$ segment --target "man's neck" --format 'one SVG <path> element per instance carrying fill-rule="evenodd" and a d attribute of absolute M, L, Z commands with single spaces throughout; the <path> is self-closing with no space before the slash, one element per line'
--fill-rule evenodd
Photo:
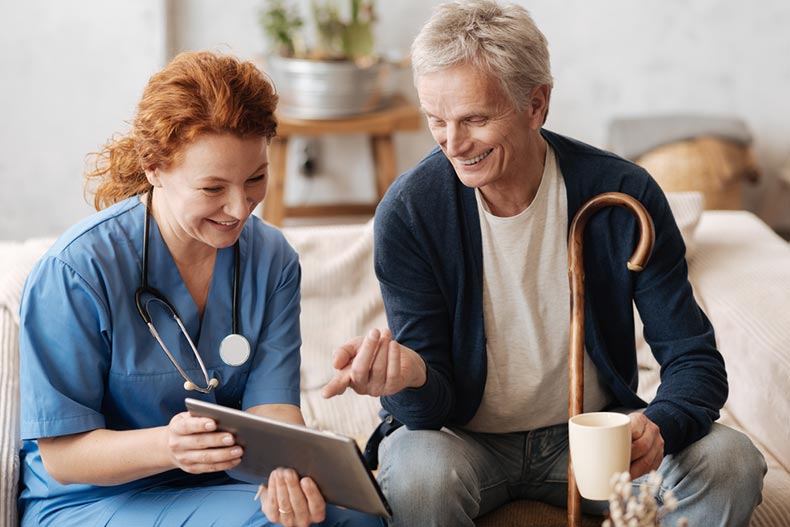
<path fill-rule="evenodd" d="M 491 184 L 479 188 L 480 192 L 492 214 L 499 217 L 511 217 L 517 215 L 529 207 L 536 195 L 540 186 L 544 171 L 547 148 L 547 142 L 539 135 L 532 149 L 524 153 L 526 164 L 523 170 L 511 177 L 501 179 Z"/>

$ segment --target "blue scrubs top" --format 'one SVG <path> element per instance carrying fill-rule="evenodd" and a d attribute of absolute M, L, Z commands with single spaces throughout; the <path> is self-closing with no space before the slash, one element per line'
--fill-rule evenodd
<path fill-rule="evenodd" d="M 130 490 L 183 480 L 186 485 L 193 476 L 178 469 L 118 486 L 62 485 L 49 476 L 43 466 L 36 439 L 78 433 L 95 429 L 128 430 L 166 425 L 174 415 L 185 410 L 184 397 L 193 397 L 240 409 L 271 403 L 299 404 L 300 330 L 299 325 L 301 272 L 297 255 L 278 230 L 251 216 L 240 235 L 239 330 L 251 343 L 251 356 L 242 366 L 227 366 L 219 356 L 219 343 L 232 331 L 234 247 L 219 250 L 202 320 L 153 218 L 150 225 L 148 283 L 168 299 L 177 311 L 212 377 L 219 379 L 219 386 L 208 395 L 183 390 L 184 382 L 137 312 L 134 293 L 140 287 L 144 207 L 138 195 L 116 204 L 86 219 L 63 235 L 36 265 L 25 284 L 20 307 L 20 334 L 22 473 L 21 509 L 31 502 L 43 500 L 41 513 L 113 496 Z M 173 318 L 154 301 L 149 305 L 155 326 L 178 363 L 199 386 L 206 385 L 199 365 Z"/>

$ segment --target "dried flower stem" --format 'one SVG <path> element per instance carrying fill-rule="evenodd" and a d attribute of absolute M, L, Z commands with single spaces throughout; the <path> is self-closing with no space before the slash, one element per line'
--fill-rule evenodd
<path fill-rule="evenodd" d="M 634 496 L 632 492 L 632 483 L 628 472 L 623 472 L 612 476 L 610 483 L 612 490 L 609 500 L 610 507 L 608 519 L 604 521 L 602 527 L 662 527 L 661 519 L 677 508 L 677 500 L 670 489 L 661 495 L 663 506 L 659 506 L 656 499 L 659 493 L 662 480 L 661 476 L 654 472 L 650 473 L 645 481 L 640 484 L 638 496 Z M 678 527 L 688 527 L 688 521 L 682 517 L 678 522 Z"/>

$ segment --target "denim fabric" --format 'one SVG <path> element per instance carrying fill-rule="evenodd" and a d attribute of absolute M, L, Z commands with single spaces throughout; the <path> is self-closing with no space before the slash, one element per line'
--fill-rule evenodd
<path fill-rule="evenodd" d="M 473 519 L 515 499 L 537 500 L 563 507 L 567 505 L 567 473 L 568 451 L 567 425 L 563 424 L 527 432 L 503 434 L 485 434 L 445 428 L 440 431 L 399 429 L 383 441 L 380 448 L 382 464 L 378 480 L 393 510 L 392 526 L 474 526 Z M 679 517 L 687 517 L 690 525 L 710 527 L 721 526 L 744 527 L 761 498 L 762 482 L 766 467 L 763 457 L 745 435 L 715 423 L 710 433 L 678 454 L 665 457 L 659 469 L 664 480 L 662 490 L 672 489 L 679 503 L 677 511 L 665 518 L 664 525 L 675 526 Z M 583 500 L 582 509 L 587 514 L 603 514 L 609 503 Z M 643 478 L 634 481 L 635 490 Z"/>

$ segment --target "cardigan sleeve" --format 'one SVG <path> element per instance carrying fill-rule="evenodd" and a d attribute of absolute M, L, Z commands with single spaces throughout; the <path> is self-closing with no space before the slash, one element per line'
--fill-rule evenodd
<path fill-rule="evenodd" d="M 646 416 L 658 425 L 665 442 L 665 452 L 670 455 L 676 453 L 708 433 L 727 397 L 728 385 L 724 362 L 716 347 L 714 329 L 695 299 L 688 278 L 688 269 L 683 241 L 663 192 L 652 178 L 648 178 L 644 193 L 641 199 L 653 218 L 656 230 L 656 242 L 651 260 L 642 273 L 635 276 L 634 301 L 644 324 L 644 336 L 660 366 L 661 382 L 656 395 L 645 411 Z"/>
<path fill-rule="evenodd" d="M 397 192 L 391 191 L 376 211 L 374 265 L 381 289 L 389 326 L 396 341 L 416 351 L 425 360 L 427 380 L 423 387 L 406 389 L 396 394 L 381 398 L 382 406 L 410 429 L 439 429 L 447 423 L 455 402 L 451 382 L 452 371 L 451 354 L 451 324 L 447 305 L 434 272 L 439 272 L 431 267 L 427 240 L 421 240 L 404 204 L 397 197 Z"/>

